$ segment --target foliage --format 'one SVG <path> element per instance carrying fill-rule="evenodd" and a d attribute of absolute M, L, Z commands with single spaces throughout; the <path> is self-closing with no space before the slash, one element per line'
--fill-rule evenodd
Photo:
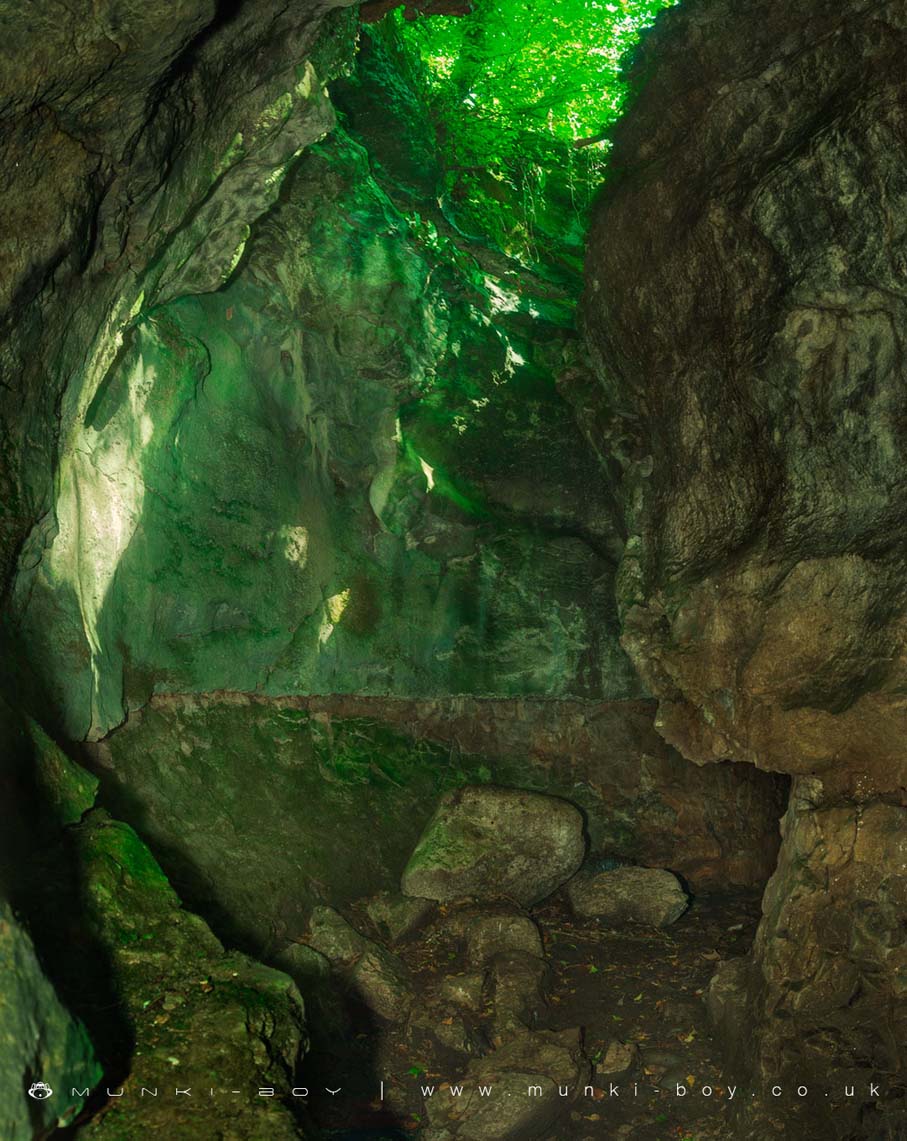
<path fill-rule="evenodd" d="M 450 221 L 470 236 L 487 238 L 511 255 L 537 263 L 559 243 L 561 257 L 579 253 L 584 239 L 586 210 L 603 173 L 608 147 L 606 132 L 620 114 L 627 91 L 619 62 L 662 8 L 677 0 L 475 0 L 471 16 L 449 18 L 425 17 L 408 21 L 398 9 L 394 17 L 396 39 L 409 59 L 411 73 L 433 120 L 442 156 L 443 176 L 440 198 Z"/>

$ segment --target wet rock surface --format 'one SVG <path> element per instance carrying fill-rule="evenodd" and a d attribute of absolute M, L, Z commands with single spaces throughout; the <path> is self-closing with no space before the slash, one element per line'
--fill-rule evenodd
<path fill-rule="evenodd" d="M 586 851 L 582 815 L 569 802 L 526 791 L 489 786 L 467 786 L 448 795 L 440 804 L 403 872 L 402 887 L 406 895 L 446 901 L 470 896 L 485 900 L 507 897 L 521 904 L 534 904 L 552 893 L 577 870 Z"/>
<path fill-rule="evenodd" d="M 688 907 L 689 899 L 677 877 L 665 869 L 633 867 L 621 867 L 613 869 L 595 872 L 582 871 L 570 881 L 566 889 L 567 896 L 575 912 L 580 916 L 598 918 L 607 923 L 633 922 L 665 927 L 677 920 Z"/>
<path fill-rule="evenodd" d="M 907 45 L 907 18 L 901 3 L 770 3 L 748 9 L 722 1 L 682 5 L 666 14 L 638 57 L 636 98 L 617 130 L 612 162 L 620 174 L 606 189 L 590 241 L 584 323 L 598 360 L 598 397 L 586 428 L 622 455 L 624 504 L 629 537 L 617 581 L 625 644 L 659 702 L 658 725 L 666 738 L 699 764 L 730 758 L 798 776 L 755 954 L 753 1034 L 748 1049 L 759 1075 L 802 1080 L 855 1079 L 866 1100 L 828 1110 L 822 1098 L 803 1111 L 802 1135 L 880 1136 L 901 1129 L 905 1113 L 902 965 L 906 934 L 892 926 L 889 899 L 901 892 L 905 771 L 904 640 L 907 570 L 903 520 L 907 466 L 905 438 L 903 251 L 907 237 L 907 176 L 897 156 L 906 117 L 900 63 Z M 885 1097 L 868 1096 L 874 1079 L 889 1089 Z"/>
<path fill-rule="evenodd" d="M 94 1087 L 102 1072 L 84 1026 L 65 1009 L 40 965 L 31 940 L 6 903 L 0 901 L 0 1104 L 0 1134 L 9 1141 L 31 1141 L 36 1133 L 47 1134 L 54 1126 L 72 1124 L 85 1099 L 72 1095 L 71 1090 Z M 30 1098 L 26 1094 L 38 1082 L 57 1092 L 55 1100 Z"/>

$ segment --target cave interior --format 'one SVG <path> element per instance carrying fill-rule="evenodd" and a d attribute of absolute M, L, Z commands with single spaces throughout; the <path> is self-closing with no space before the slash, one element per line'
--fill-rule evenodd
<path fill-rule="evenodd" d="M 900 79 L 907 20 L 901 0 L 772 0 L 745 9 L 729 0 L 231 0 L 97 0 L 89 13 L 42 1 L 0 11 L 3 62 L 0 305 L 0 1130 L 2 1141 L 421 1139 L 427 1141 L 905 1140 L 907 1133 L 907 391 L 903 345 L 907 311 L 907 94 Z"/>

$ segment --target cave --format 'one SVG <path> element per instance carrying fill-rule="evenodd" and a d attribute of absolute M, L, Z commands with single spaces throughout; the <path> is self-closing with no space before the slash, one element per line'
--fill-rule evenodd
<path fill-rule="evenodd" d="M 903 1141 L 907 1136 L 907 750 L 907 587 L 906 164 L 904 0 L 521 0 L 192 0 L 65 7 L 42 1 L 4 10 L 0 310 L 0 1141 L 210 1141 L 708 1141 Z"/>

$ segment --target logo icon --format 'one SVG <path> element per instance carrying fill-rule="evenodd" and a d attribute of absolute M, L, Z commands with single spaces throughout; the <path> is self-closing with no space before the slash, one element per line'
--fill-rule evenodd
<path fill-rule="evenodd" d="M 49 1098 L 53 1092 L 52 1088 L 46 1083 L 42 1081 L 33 1082 L 28 1091 L 28 1095 L 35 1099 L 42 1100 Z"/>

